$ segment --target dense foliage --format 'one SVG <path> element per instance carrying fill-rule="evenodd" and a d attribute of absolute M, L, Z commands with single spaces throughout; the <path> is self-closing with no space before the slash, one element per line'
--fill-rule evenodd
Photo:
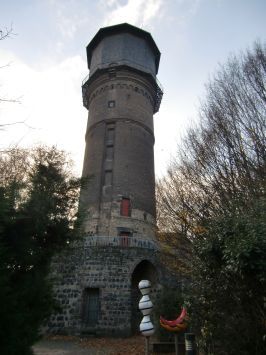
<path fill-rule="evenodd" d="M 266 288 L 266 232 L 265 199 L 266 153 L 265 149 L 266 107 L 266 45 L 255 44 L 253 50 L 231 58 L 208 83 L 206 100 L 201 104 L 199 124 L 188 131 L 179 151 L 179 156 L 170 166 L 167 176 L 158 183 L 158 219 L 161 230 L 183 235 L 192 241 L 191 287 L 188 291 L 195 330 L 201 345 L 202 351 L 206 354 L 253 354 L 265 354 L 265 307 L 264 300 Z"/>
<path fill-rule="evenodd" d="M 54 148 L 46 148 L 42 147 L 30 150 L 14 149 L 1 153 L 0 160 L 0 304 L 0 354 L 17 355 L 31 354 L 30 346 L 38 339 L 40 325 L 50 314 L 56 305 L 53 299 L 52 286 L 49 277 L 50 266 L 52 257 L 68 245 L 69 241 L 77 236 L 78 226 L 74 227 L 77 222 L 77 205 L 80 181 L 72 176 L 65 153 Z"/>
<path fill-rule="evenodd" d="M 154 315 L 153 318 L 157 336 L 160 341 L 173 341 L 173 337 L 174 333 L 167 331 L 162 327 L 160 325 L 160 316 L 162 316 L 166 319 L 172 320 L 177 318 L 180 314 L 183 304 L 184 300 L 182 296 L 182 292 L 181 289 L 161 289 L 157 296 L 153 311 Z"/>

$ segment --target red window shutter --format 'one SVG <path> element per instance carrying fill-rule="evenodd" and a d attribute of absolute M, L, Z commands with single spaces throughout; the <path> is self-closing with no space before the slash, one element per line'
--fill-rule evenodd
<path fill-rule="evenodd" d="M 124 216 L 130 216 L 130 199 L 123 198 L 121 202 L 121 215 Z"/>

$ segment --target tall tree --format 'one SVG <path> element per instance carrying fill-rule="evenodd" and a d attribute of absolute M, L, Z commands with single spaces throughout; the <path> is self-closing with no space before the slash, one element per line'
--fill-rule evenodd
<path fill-rule="evenodd" d="M 0 159 L 0 275 L 0 299 L 2 306 L 0 310 L 0 352 L 4 354 L 15 355 L 31 354 L 30 346 L 35 342 L 39 335 L 39 327 L 56 306 L 53 299 L 52 285 L 49 276 L 51 261 L 54 255 L 67 247 L 71 241 L 77 237 L 79 228 L 77 214 L 78 195 L 81 182 L 72 175 L 67 158 L 65 153 L 54 148 L 40 147 L 32 150 L 11 150 L 1 154 Z"/>
<path fill-rule="evenodd" d="M 199 125 L 189 130 L 179 150 L 179 155 L 169 168 L 167 176 L 158 183 L 158 197 L 159 225 L 166 231 L 168 226 L 174 231 L 185 234 L 192 242 L 193 249 L 191 295 L 190 300 L 196 328 L 206 354 L 262 354 L 265 350 L 263 339 L 265 332 L 265 310 L 264 299 L 266 288 L 266 254 L 265 193 L 266 159 L 265 143 L 266 113 L 266 46 L 256 43 L 253 48 L 238 56 L 231 57 L 220 69 L 206 86 L 207 94 L 205 101 L 201 104 Z"/>

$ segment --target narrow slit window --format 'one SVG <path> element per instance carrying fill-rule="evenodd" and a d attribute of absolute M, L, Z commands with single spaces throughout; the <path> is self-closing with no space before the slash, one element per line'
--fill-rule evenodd
<path fill-rule="evenodd" d="M 112 171 L 105 171 L 104 180 L 104 185 L 107 186 L 112 185 Z"/>
<path fill-rule="evenodd" d="M 107 146 L 106 149 L 106 159 L 111 160 L 113 159 L 113 146 Z"/>
<path fill-rule="evenodd" d="M 107 131 L 107 139 L 106 144 L 109 145 L 110 145 L 114 143 L 114 134 L 115 132 L 114 128 L 108 128 Z"/>

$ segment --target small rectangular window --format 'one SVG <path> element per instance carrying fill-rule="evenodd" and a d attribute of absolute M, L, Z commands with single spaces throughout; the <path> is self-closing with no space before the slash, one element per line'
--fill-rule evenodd
<path fill-rule="evenodd" d="M 88 288 L 84 290 L 83 297 L 83 320 L 86 325 L 91 325 L 91 326 L 98 322 L 99 316 L 99 289 L 97 288 Z"/>
<path fill-rule="evenodd" d="M 119 235 L 120 235 L 120 245 L 124 247 L 126 247 L 130 246 L 130 237 L 131 233 L 129 232 L 127 232 L 121 231 Z"/>
<path fill-rule="evenodd" d="M 114 108 L 115 106 L 115 101 L 113 100 L 109 101 L 108 102 L 108 108 Z"/>
<path fill-rule="evenodd" d="M 131 214 L 130 198 L 129 200 L 129 198 L 122 198 L 121 203 L 121 207 L 120 214 L 123 216 L 128 216 L 128 218 Z"/>

